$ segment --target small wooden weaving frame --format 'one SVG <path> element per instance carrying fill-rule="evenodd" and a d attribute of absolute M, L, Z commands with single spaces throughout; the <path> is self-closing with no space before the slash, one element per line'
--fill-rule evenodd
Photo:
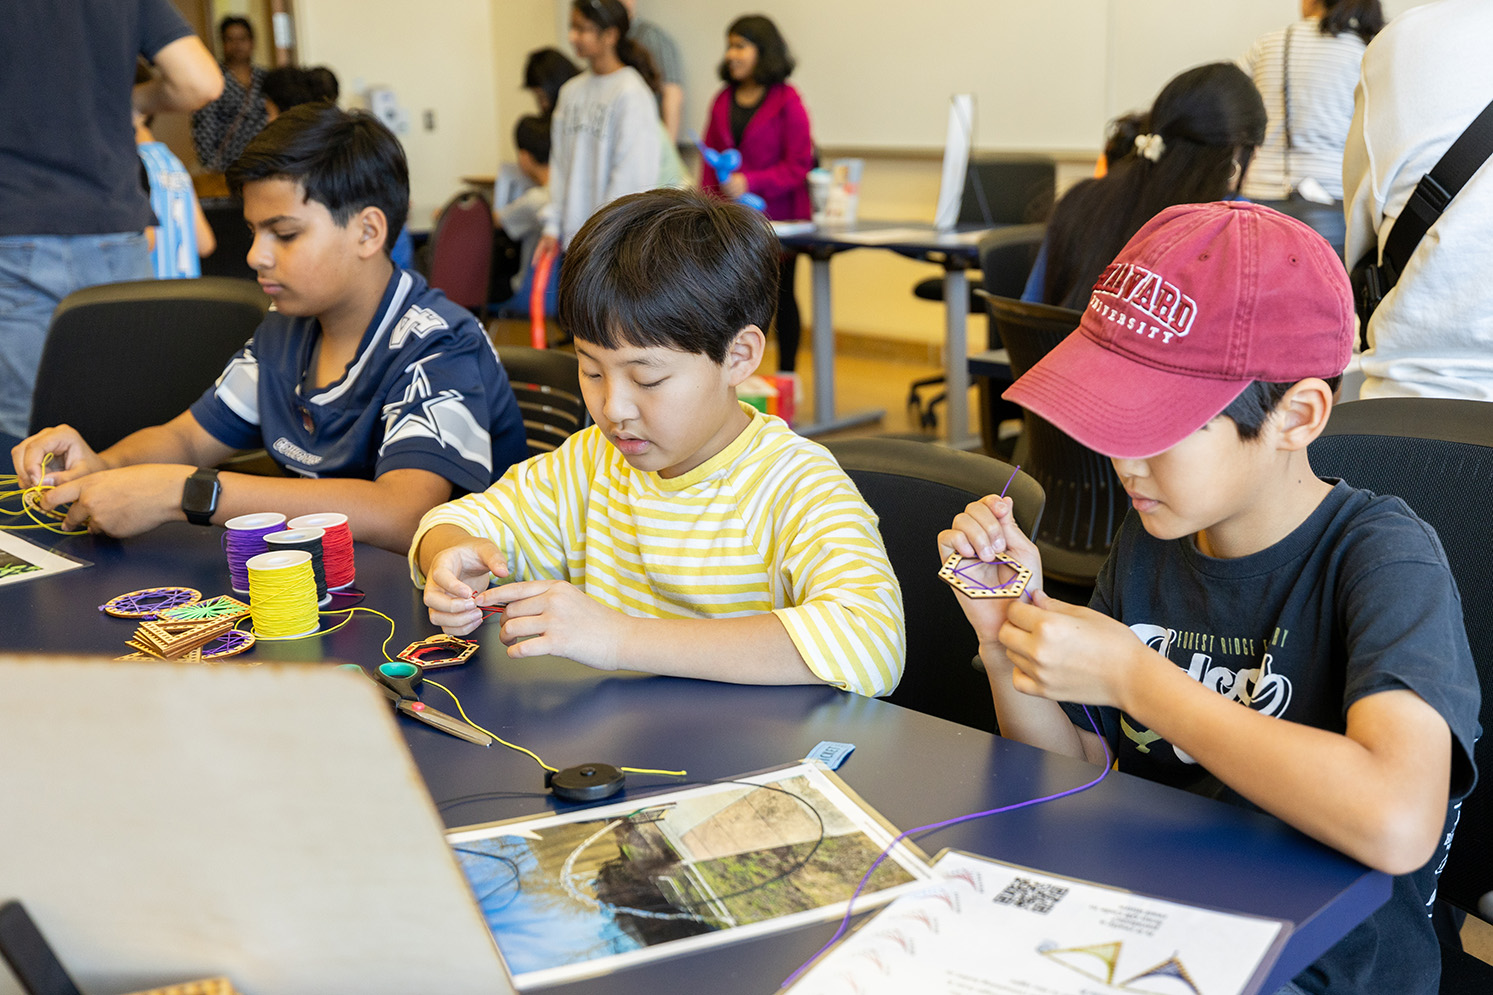
<path fill-rule="evenodd" d="M 176 659 L 191 651 L 198 649 L 207 642 L 233 628 L 234 619 L 226 617 L 204 621 L 146 621 L 139 626 L 134 637 L 127 644 L 165 659 Z"/>
<path fill-rule="evenodd" d="M 235 620 L 249 614 L 251 610 L 249 605 L 228 595 L 221 595 L 212 598 L 166 610 L 156 614 L 157 621 L 186 622 L 207 622 L 226 618 Z"/>
<path fill-rule="evenodd" d="M 1021 597 L 1033 575 L 1033 571 L 1005 553 L 995 553 L 992 561 L 1010 567 L 1016 574 L 998 587 L 991 587 L 972 580 L 960 572 L 960 564 L 967 560 L 972 563 L 981 563 L 985 561 L 969 559 L 956 552 L 947 558 L 938 573 L 939 578 L 963 595 L 972 599 L 1013 598 Z"/>
<path fill-rule="evenodd" d="M 143 589 L 116 596 L 100 606 L 100 610 L 114 617 L 138 619 L 154 619 L 160 611 L 197 604 L 202 598 L 201 592 L 191 588 L 176 586 L 160 587 Z M 168 592 L 185 592 L 190 598 L 185 602 L 165 608 L 143 608 L 133 605 L 131 599 L 147 595 L 164 594 Z"/>
<path fill-rule="evenodd" d="M 477 643 L 444 633 L 431 636 L 410 644 L 397 654 L 397 659 L 415 664 L 426 669 L 435 669 L 459 665 L 469 659 L 479 647 Z M 421 658 L 421 651 L 431 649 L 447 649 L 455 654 L 449 658 L 430 661 Z"/>

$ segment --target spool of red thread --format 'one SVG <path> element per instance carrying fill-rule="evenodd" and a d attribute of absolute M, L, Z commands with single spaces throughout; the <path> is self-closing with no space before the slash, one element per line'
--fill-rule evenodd
<path fill-rule="evenodd" d="M 347 516 L 340 513 L 319 513 L 300 516 L 286 523 L 289 529 L 323 529 L 322 554 L 328 590 L 342 590 L 351 586 L 355 579 L 354 547 Z"/>

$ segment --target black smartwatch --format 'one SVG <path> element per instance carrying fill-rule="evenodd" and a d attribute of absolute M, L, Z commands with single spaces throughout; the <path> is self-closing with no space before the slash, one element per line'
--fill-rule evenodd
<path fill-rule="evenodd" d="M 221 485 L 218 479 L 219 473 L 218 469 L 198 469 L 185 480 L 181 504 L 182 509 L 188 521 L 197 525 L 208 525 L 217 508 L 221 493 Z"/>

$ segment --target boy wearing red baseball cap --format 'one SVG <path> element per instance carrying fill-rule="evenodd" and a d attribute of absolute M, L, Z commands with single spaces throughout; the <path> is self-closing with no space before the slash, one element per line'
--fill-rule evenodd
<path fill-rule="evenodd" d="M 1143 227 L 1101 276 L 1078 328 L 1004 394 L 1111 459 L 1132 503 L 1087 608 L 1057 602 L 1039 591 L 1028 601 L 960 599 L 979 637 L 1003 736 L 1103 764 L 1102 734 L 1124 771 L 1263 810 L 1368 865 L 1396 875 L 1392 899 L 1283 989 L 1287 992 L 1436 993 L 1440 949 L 1429 916 L 1461 800 L 1473 785 L 1479 692 L 1456 589 L 1438 538 L 1403 502 L 1314 476 L 1306 452 L 1326 423 L 1352 344 L 1353 312 L 1347 275 L 1326 242 L 1304 225 L 1256 204 L 1232 202 L 1171 207 Z M 940 551 L 987 561 L 1003 551 L 1042 576 L 1039 552 L 1013 523 L 1010 501 L 992 496 L 970 505 L 939 538 Z M 1096 736 L 1078 703 L 1096 707 Z"/>

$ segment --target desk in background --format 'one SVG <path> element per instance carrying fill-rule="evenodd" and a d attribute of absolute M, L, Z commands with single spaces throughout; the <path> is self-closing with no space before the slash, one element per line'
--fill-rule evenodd
<path fill-rule="evenodd" d="M 439 675 L 459 696 L 472 718 L 562 767 L 597 760 L 628 766 L 686 768 L 692 781 L 727 778 L 800 758 L 821 740 L 853 742 L 858 747 L 839 773 L 869 804 L 901 829 L 1060 791 L 1092 780 L 1093 767 L 887 703 L 822 687 L 758 687 L 595 671 L 558 658 L 509 660 L 490 626 L 473 634 L 483 646 L 470 663 Z M 1096 787 L 1074 797 L 942 830 L 917 840 L 930 854 L 946 846 L 1172 899 L 1290 920 L 1297 925 L 1264 992 L 1272 992 L 1381 904 L 1389 894 L 1390 880 L 1304 837 L 1276 820 L 1115 772 Z M 112 595 L 147 587 L 186 584 L 208 596 L 229 591 L 220 530 L 174 523 L 132 540 L 44 535 L 36 541 L 93 563 L 93 567 L 0 588 L 0 650 L 120 655 L 134 625 L 95 610 Z M 556 808 L 532 759 L 496 746 L 486 750 L 401 718 L 401 729 L 434 799 L 451 827 L 525 815 Z M 820 925 L 687 955 L 564 986 L 577 995 L 677 990 L 754 994 L 769 991 L 827 940 L 834 926 Z M 400 556 L 358 544 L 356 586 L 368 594 L 365 603 L 397 621 L 391 652 L 434 632 Z M 260 643 L 240 661 L 350 661 L 373 667 L 389 629 L 385 620 L 363 613 L 334 633 L 291 642 Z M 673 781 L 633 774 L 627 791 L 636 794 Z M 446 710 L 434 688 L 427 700 Z M 65 709 L 65 701 L 31 704 Z"/>
<path fill-rule="evenodd" d="M 985 228 L 942 232 L 925 223 L 867 222 L 846 226 L 813 226 L 807 231 L 785 226 L 778 238 L 783 246 L 808 254 L 812 262 L 812 331 L 814 412 L 811 424 L 795 426 L 801 434 L 815 435 L 880 419 L 881 410 L 839 417 L 835 409 L 833 368 L 835 351 L 829 263 L 834 254 L 860 248 L 881 248 L 921 261 L 938 262 L 944 269 L 945 332 L 943 352 L 948 401 L 945 440 L 954 448 L 973 449 L 978 441 L 969 434 L 967 353 L 968 285 L 967 270 L 978 267 L 978 241 Z"/>

